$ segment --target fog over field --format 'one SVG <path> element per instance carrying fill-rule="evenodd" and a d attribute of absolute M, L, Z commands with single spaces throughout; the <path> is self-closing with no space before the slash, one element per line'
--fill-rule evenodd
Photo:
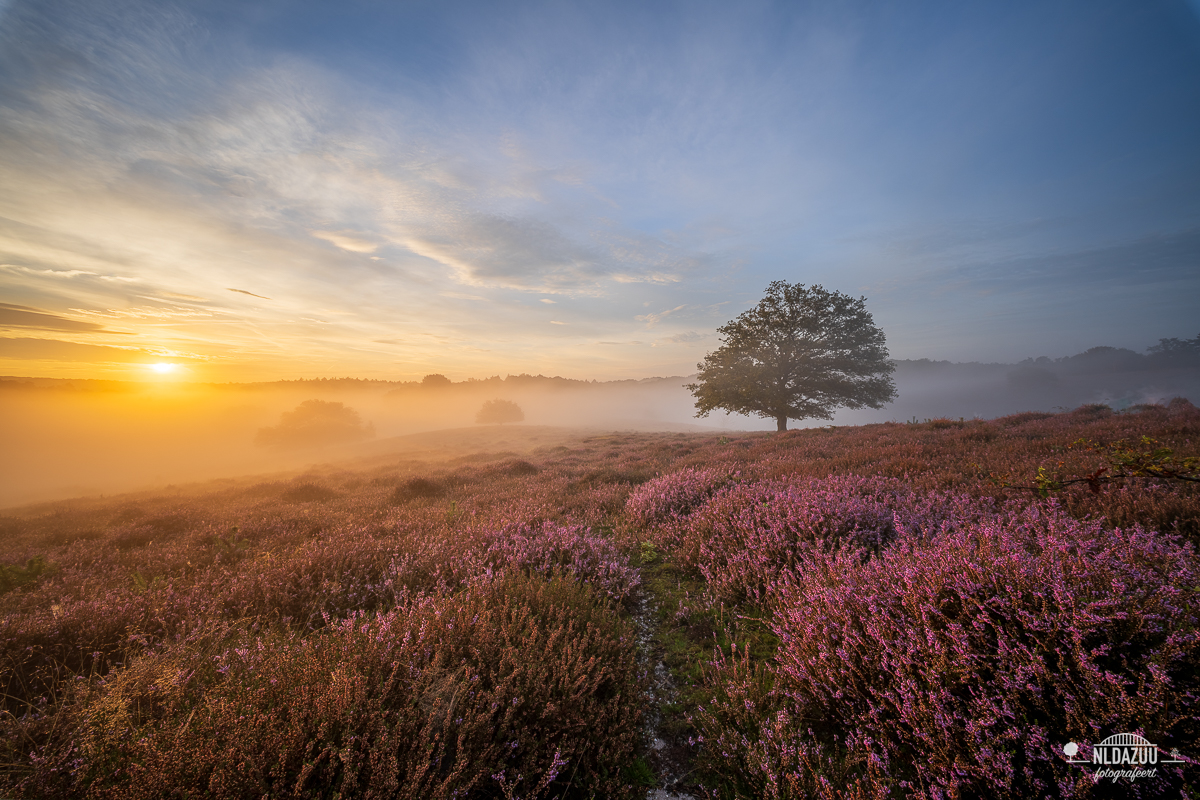
<path fill-rule="evenodd" d="M 1200 0 L 782 0 L 669 2 L 518 0 L 0 0 L 0 765 L 0 798 L 250 797 L 681 800 L 823 797 L 1200 797 L 1200 118 Z M 1157 777 L 1099 773 L 1135 754 L 1158 753 Z"/>
<path fill-rule="evenodd" d="M 697 419 L 687 376 L 600 382 L 522 375 L 428 385 L 420 382 L 337 380 L 215 385 L 4 378 L 0 384 L 0 437 L 11 456 L 0 461 L 0 505 L 162 487 L 171 484 L 302 468 L 311 464 L 389 455 L 424 459 L 453 458 L 480 451 L 518 451 L 544 446 L 573 429 L 630 430 L 772 430 L 773 420 L 720 413 Z M 909 360 L 896 362 L 897 400 L 881 409 L 839 410 L 832 420 L 811 419 L 792 423 L 796 427 L 950 418 L 990 418 L 1027 410 L 1056 411 L 1098 402 L 1120 409 L 1143 403 L 1164 403 L 1176 395 L 1200 401 L 1200 371 L 1192 356 L 1168 361 L 1116 348 L 1097 348 L 1065 359 L 1032 359 L 1016 365 Z M 311 399 L 340 404 L 359 415 L 361 434 L 323 442 L 293 437 L 269 446 L 256 441 L 261 430 L 279 428 L 283 416 Z M 525 420 L 504 425 L 477 425 L 474 418 L 484 403 L 497 398 L 517 403 Z M 448 439 L 416 436 L 433 431 L 458 431 Z"/>

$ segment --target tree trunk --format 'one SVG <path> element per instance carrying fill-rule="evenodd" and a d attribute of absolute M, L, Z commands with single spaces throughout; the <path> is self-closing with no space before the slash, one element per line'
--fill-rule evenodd
<path fill-rule="evenodd" d="M 788 417 L 785 415 L 780 415 L 776 417 L 777 423 L 777 432 L 785 432 L 787 429 L 787 421 Z"/>

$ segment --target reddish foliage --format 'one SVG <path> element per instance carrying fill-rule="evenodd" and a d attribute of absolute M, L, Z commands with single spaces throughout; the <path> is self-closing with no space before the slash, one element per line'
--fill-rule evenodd
<path fill-rule="evenodd" d="M 1111 732 L 1136 731 L 1191 758 L 1200 751 L 1195 706 L 1197 586 L 1194 550 L 1167 535 L 1200 541 L 1200 490 L 1154 481 L 1067 488 L 1053 506 L 988 476 L 1019 483 L 1056 460 L 1070 474 L 1092 475 L 1105 464 L 1069 443 L 1160 440 L 1182 459 L 1197 456 L 1200 410 L 1180 403 L 1123 414 L 1084 408 L 1079 413 L 793 431 L 783 435 L 616 434 L 522 456 L 508 453 L 450 466 L 313 471 L 290 482 L 63 503 L 0 519 L 0 564 L 12 578 L 0 600 L 0 733 L 3 792 L 24 796 L 290 793 L 368 795 L 375 785 L 397 796 L 523 796 L 632 792 L 619 777 L 638 749 L 640 703 L 633 637 L 621 619 L 640 590 L 629 556 L 644 543 L 707 588 L 688 603 L 725 608 L 729 637 L 761 627 L 756 651 L 718 654 L 703 687 L 713 698 L 697 716 L 701 777 L 711 790 L 737 796 L 1074 795 L 1088 788 L 1058 757 L 1063 741 L 1094 742 Z M 1163 787 L 1145 782 L 1113 790 L 1149 793 Z M 535 733 L 507 739 L 516 726 Z"/>
<path fill-rule="evenodd" d="M 1091 796 L 1091 779 L 1061 755 L 1065 742 L 1096 742 L 1115 732 L 1139 732 L 1163 748 L 1194 749 L 1200 734 L 1200 613 L 1195 596 L 1200 565 L 1190 547 L 1141 529 L 1109 530 L 1097 522 L 1080 523 L 1052 506 L 987 517 L 931 535 L 906 528 L 880 557 L 864 561 L 858 547 L 813 553 L 775 586 L 777 610 L 771 626 L 780 641 L 779 653 L 764 672 L 741 659 L 719 659 L 709 677 L 720 686 L 719 700 L 699 715 L 711 770 L 739 777 L 762 796 L 798 797 L 836 794 L 835 787 L 853 787 L 852 795 L 879 796 L 891 789 L 916 796 Z M 1185 780 L 1180 768 L 1160 765 L 1158 780 L 1143 780 L 1129 787 L 1134 796 L 1155 796 Z"/>

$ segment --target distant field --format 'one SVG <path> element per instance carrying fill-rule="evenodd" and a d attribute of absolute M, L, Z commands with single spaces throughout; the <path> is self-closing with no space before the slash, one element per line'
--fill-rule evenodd
<path fill-rule="evenodd" d="M 1196 791 L 1200 751 L 1200 490 L 1182 479 L 1112 480 L 1114 452 L 1144 452 L 1169 465 L 1200 456 L 1200 410 L 1179 402 L 1116 413 L 1097 405 L 1063 413 L 760 433 L 620 432 L 532 426 L 449 429 L 368 443 L 326 464 L 148 492 L 21 506 L 0 512 L 1 794 L 23 797 L 643 797 L 656 786 L 696 797 L 988 797 L 1097 796 L 1089 771 L 1068 763 L 1062 747 L 1079 742 L 1082 754 L 1111 734 L 1135 731 L 1188 763 L 1158 766 L 1157 776 L 1104 787 L 1108 797 Z M 1050 478 L 1095 477 L 1060 488 Z"/>

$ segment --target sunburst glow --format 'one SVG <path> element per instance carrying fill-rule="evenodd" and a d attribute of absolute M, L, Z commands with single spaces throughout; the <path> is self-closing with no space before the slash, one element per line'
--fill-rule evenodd
<path fill-rule="evenodd" d="M 329 3 L 247 0 L 225 14 L 208 1 L 0 0 L 0 375 L 61 379 L 250 382 L 343 376 L 391 381 L 540 374 L 604 381 L 690 375 L 719 342 L 717 328 L 758 302 L 766 285 L 778 279 L 866 297 L 894 358 L 996 363 L 1071 356 L 1087 344 L 1139 350 L 1160 338 L 1193 337 L 1199 249 L 1200 28 L 1184 2 L 966 4 L 913 0 L 914 12 L 867 0 L 722 3 L 551 2 Z M 166 354 L 181 360 L 170 374 L 148 368 Z"/>
<path fill-rule="evenodd" d="M 167 363 L 157 363 L 149 365 L 149 366 L 153 371 L 159 374 L 169 374 L 175 371 L 177 367 L 177 364 Z"/>

